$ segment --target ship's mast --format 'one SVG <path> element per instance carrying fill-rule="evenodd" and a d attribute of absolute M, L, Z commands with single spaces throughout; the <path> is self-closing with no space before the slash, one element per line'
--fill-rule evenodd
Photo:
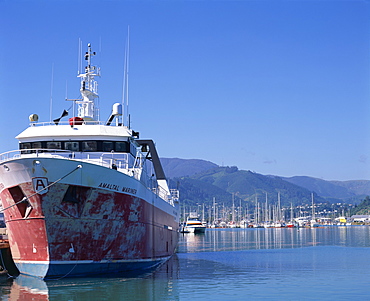
<path fill-rule="evenodd" d="M 85 54 L 85 60 L 87 61 L 87 65 L 85 68 L 85 73 L 80 74 L 77 76 L 81 78 L 81 85 L 80 89 L 82 100 L 75 101 L 78 105 L 78 117 L 82 118 L 86 121 L 99 121 L 98 94 L 98 86 L 97 81 L 93 78 L 96 76 L 100 76 L 100 69 L 95 66 L 91 66 L 91 57 L 97 54 L 91 50 L 91 45 L 89 42 L 88 46 L 88 50 Z"/>

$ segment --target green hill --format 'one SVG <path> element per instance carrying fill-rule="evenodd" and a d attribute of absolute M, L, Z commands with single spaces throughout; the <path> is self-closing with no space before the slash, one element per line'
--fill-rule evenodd
<path fill-rule="evenodd" d="M 304 176 L 294 176 L 296 177 L 284 178 L 284 180 L 294 184 L 305 188 L 311 191 L 315 191 L 319 195 L 323 197 L 343 199 L 349 199 L 357 195 L 356 193 L 347 188 L 340 184 L 343 182 L 337 181 L 333 181 L 333 182 L 315 178 Z"/>
<path fill-rule="evenodd" d="M 370 215 L 370 198 L 368 195 L 359 205 L 354 208 L 351 212 L 352 215 Z"/>
<path fill-rule="evenodd" d="M 233 196 L 238 205 L 241 200 L 244 203 L 265 202 L 267 196 L 268 204 L 277 204 L 279 194 L 281 205 L 285 206 L 307 204 L 311 204 L 311 193 L 314 193 L 315 203 L 340 203 L 345 201 L 353 203 L 359 203 L 365 196 L 356 194 L 356 192 L 366 192 L 367 182 L 359 183 L 360 181 L 339 182 L 328 181 L 307 177 L 300 177 L 284 178 L 276 176 L 268 176 L 245 170 L 239 170 L 236 166 L 228 167 L 221 167 L 211 162 L 202 160 L 196 160 L 162 158 L 161 160 L 166 174 L 170 179 L 170 187 L 179 187 L 181 199 L 185 205 L 212 204 L 214 197 L 218 203 L 224 203 L 226 207 L 231 205 Z"/>
<path fill-rule="evenodd" d="M 237 198 L 250 203 L 263 202 L 267 199 L 269 204 L 276 204 L 278 201 L 278 196 L 280 193 L 280 199 L 281 205 L 290 206 L 291 202 L 294 205 L 311 203 L 311 192 L 306 189 L 290 183 L 281 179 L 280 177 L 266 176 L 249 171 L 239 170 L 235 167 L 220 167 L 201 173 L 195 175 L 191 178 L 218 187 L 232 195 L 233 193 Z M 325 202 L 326 200 L 316 195 L 316 202 Z M 229 204 L 231 201 L 231 196 L 229 199 Z"/>
<path fill-rule="evenodd" d="M 168 158 L 161 158 L 161 164 L 165 171 L 167 177 L 170 178 L 182 177 L 187 176 L 191 176 L 197 173 L 214 168 L 218 167 L 218 165 L 208 161 L 196 159 L 190 159 Z"/>
<path fill-rule="evenodd" d="M 370 195 L 370 181 L 368 180 L 353 180 L 351 181 L 331 181 L 331 183 L 336 184 L 334 185 L 340 186 L 346 189 L 356 195 L 360 195 L 365 196 Z"/>

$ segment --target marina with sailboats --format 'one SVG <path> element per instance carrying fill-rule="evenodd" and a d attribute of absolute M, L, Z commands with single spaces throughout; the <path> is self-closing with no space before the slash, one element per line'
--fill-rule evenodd
<path fill-rule="evenodd" d="M 213 198 L 212 204 L 208 205 L 203 204 L 196 206 L 187 206 L 182 203 L 181 220 L 186 220 L 189 216 L 194 215 L 200 217 L 203 224 L 210 228 L 275 228 L 318 227 L 339 225 L 338 226 L 365 224 L 360 222 L 356 216 L 351 216 L 350 207 L 340 204 L 332 205 L 331 210 L 328 210 L 327 204 L 315 203 L 314 197 L 315 193 L 311 193 L 311 204 L 301 205 L 295 206 L 291 203 L 289 207 L 285 206 L 281 206 L 281 200 L 280 193 L 277 194 L 277 202 L 270 204 L 268 198 L 268 194 L 264 193 L 264 199 L 259 201 L 256 196 L 256 200 L 251 204 L 243 204 L 240 202 L 238 206 L 235 206 L 234 196 L 232 198 L 231 207 L 217 202 L 217 198 Z M 188 214 L 186 208 L 192 211 Z"/>

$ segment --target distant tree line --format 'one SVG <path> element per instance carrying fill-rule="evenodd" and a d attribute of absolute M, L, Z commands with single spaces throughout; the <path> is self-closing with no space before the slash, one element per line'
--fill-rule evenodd
<path fill-rule="evenodd" d="M 351 212 L 351 215 L 370 215 L 370 197 L 368 196 L 366 196 L 364 200 L 358 205 L 353 208 Z"/>

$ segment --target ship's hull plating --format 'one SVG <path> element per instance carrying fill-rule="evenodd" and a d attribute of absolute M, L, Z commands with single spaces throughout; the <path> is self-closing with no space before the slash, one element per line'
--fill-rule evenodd
<path fill-rule="evenodd" d="M 64 178 L 79 162 L 60 159 L 37 159 L 17 159 L 0 165 L 0 195 L 3 205 L 13 259 L 21 273 L 44 278 L 72 277 L 151 270 L 169 258 L 175 252 L 178 236 L 178 225 L 177 208 L 162 200 L 143 185 L 140 181 L 111 169 L 92 164 L 82 163 L 82 168 L 73 172 Z M 34 192 L 46 187 L 40 194 Z"/>
<path fill-rule="evenodd" d="M 43 263 L 39 262 L 31 262 L 19 261 L 17 264 L 18 269 L 25 275 L 29 275 L 46 279 L 58 279 L 68 277 L 79 277 L 90 276 L 111 275 L 117 274 L 130 275 L 134 275 L 152 271 L 161 264 L 165 262 L 169 257 L 152 260 L 142 260 L 123 262 L 117 262 L 113 261 L 107 262 L 85 262 L 81 261 L 79 262 L 74 261 L 68 262 L 47 262 Z"/>

